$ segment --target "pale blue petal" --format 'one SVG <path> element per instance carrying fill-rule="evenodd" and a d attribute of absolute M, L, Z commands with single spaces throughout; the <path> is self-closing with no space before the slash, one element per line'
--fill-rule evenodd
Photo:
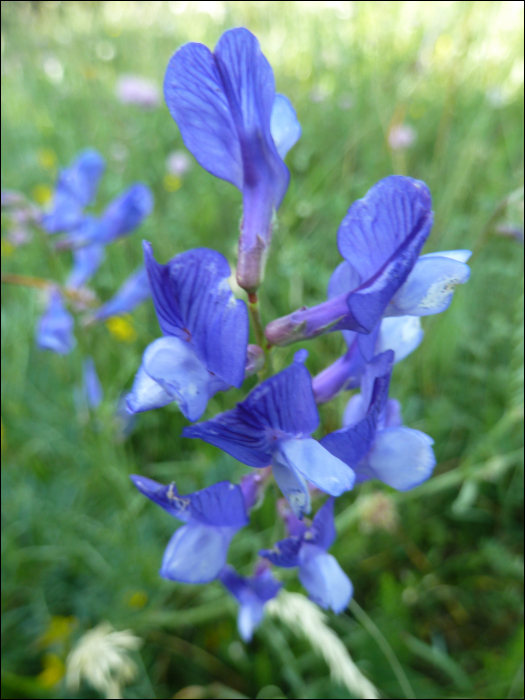
<path fill-rule="evenodd" d="M 377 478 L 392 487 L 400 491 L 407 491 L 417 486 L 429 478 L 434 468 L 436 461 L 432 447 L 433 441 L 429 436 L 420 431 L 404 427 L 393 427 L 378 432 L 372 448 L 364 460 L 371 477 Z M 361 464 L 355 469 L 359 476 Z"/>
<path fill-rule="evenodd" d="M 237 621 L 239 633 L 241 637 L 246 643 L 251 641 L 254 631 L 260 624 L 264 616 L 264 604 L 254 593 L 249 596 L 245 596 L 245 601 L 240 605 L 238 615 Z"/>
<path fill-rule="evenodd" d="M 161 385 L 151 378 L 145 370 L 142 363 L 136 375 L 131 390 L 126 397 L 126 403 L 128 410 L 132 413 L 136 413 L 151 410 L 165 406 L 175 400 L 175 396 L 164 389 Z"/>
<path fill-rule="evenodd" d="M 381 323 L 379 335 L 376 344 L 376 353 L 381 353 L 387 350 L 393 350 L 395 355 L 394 362 L 397 363 L 406 357 L 418 347 L 422 340 L 425 332 L 422 330 L 420 318 L 416 316 L 407 315 L 407 316 L 384 318 Z"/>
<path fill-rule="evenodd" d="M 354 394 L 349 400 L 343 414 L 342 426 L 345 428 L 350 427 L 358 423 L 365 417 L 367 408 L 364 402 L 361 394 Z"/>
<path fill-rule="evenodd" d="M 295 473 L 299 472 L 305 479 L 323 491 L 333 496 L 338 496 L 347 491 L 352 489 L 355 479 L 353 471 L 343 462 L 331 454 L 316 440 L 312 438 L 294 439 L 279 440 L 279 461 L 287 464 Z"/>
<path fill-rule="evenodd" d="M 231 540 L 237 528 L 207 526 L 197 523 L 190 522 L 177 530 L 171 539 L 164 554 L 160 575 L 166 579 L 187 583 L 208 583 L 216 578 L 226 563 L 228 548 Z"/>
<path fill-rule="evenodd" d="M 392 299 L 386 310 L 385 315 L 390 316 L 410 315 L 423 316 L 439 313 L 445 310 L 450 305 L 455 287 L 466 282 L 470 275 L 470 269 L 466 264 L 452 258 L 434 255 L 420 257 L 407 279 Z"/>
<path fill-rule="evenodd" d="M 314 545 L 304 544 L 300 553 L 299 578 L 302 584 L 308 592 L 310 598 L 324 609 L 331 609 L 336 613 L 342 612 L 348 605 L 353 593 L 353 588 L 352 584 L 334 557 Z"/>
<path fill-rule="evenodd" d="M 281 491 L 289 503 L 296 517 L 302 519 L 304 515 L 309 513 L 311 509 L 310 495 L 307 483 L 300 473 L 295 470 L 281 453 L 279 449 L 276 449 L 272 457 L 272 473 Z"/>
<path fill-rule="evenodd" d="M 443 251 L 428 254 L 421 256 L 421 258 L 440 257 L 445 257 L 464 263 L 468 262 L 472 254 L 472 251 L 464 249 L 460 249 L 462 250 Z"/>
<path fill-rule="evenodd" d="M 284 95 L 276 93 L 271 114 L 270 127 L 271 134 L 280 157 L 284 159 L 287 153 L 295 144 L 301 136 L 301 127 L 297 118 L 296 113 L 289 99 Z"/>

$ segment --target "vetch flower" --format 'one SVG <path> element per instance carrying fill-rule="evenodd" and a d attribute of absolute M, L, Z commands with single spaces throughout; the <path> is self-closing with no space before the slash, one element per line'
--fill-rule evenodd
<path fill-rule="evenodd" d="M 222 481 L 200 491 L 181 496 L 174 483 L 166 486 L 145 477 L 133 475 L 131 479 L 140 492 L 159 505 L 171 515 L 184 523 L 173 535 L 165 551 L 160 572 L 161 576 L 170 580 L 188 583 L 206 583 L 214 580 L 225 566 L 228 548 L 231 540 L 237 531 L 249 523 L 249 519 L 241 488 L 227 481 Z"/>
<path fill-rule="evenodd" d="M 80 225 L 84 217 L 83 208 L 94 201 L 99 181 L 105 168 L 105 161 L 99 153 L 92 149 L 87 149 L 79 154 L 75 161 L 68 168 L 61 171 L 59 176 L 50 210 L 41 217 L 41 225 L 49 233 L 54 233 L 73 230 Z"/>
<path fill-rule="evenodd" d="M 143 360 L 127 400 L 128 408 L 134 413 L 164 406 L 173 401 L 177 402 L 184 415 L 191 421 L 197 420 L 205 410 L 208 400 L 218 391 L 241 386 L 244 376 L 247 353 L 248 331 L 247 309 L 243 301 L 236 300 L 228 284 L 230 269 L 226 259 L 216 251 L 204 248 L 191 250 L 174 257 L 167 265 L 156 263 L 149 243 L 144 242 L 144 256 L 157 317 L 164 336 L 150 344 L 144 353 Z"/>
<path fill-rule="evenodd" d="M 268 324 L 265 334 L 271 344 L 286 345 L 299 340 L 338 330 L 352 330 L 366 334 L 372 331 L 384 313 L 389 303 L 408 277 L 430 232 L 433 219 L 430 194 L 424 182 L 401 176 L 389 176 L 373 186 L 364 198 L 353 203 L 338 229 L 338 248 L 345 261 L 348 290 L 315 307 L 302 309 Z"/>
<path fill-rule="evenodd" d="M 103 391 L 92 356 L 84 359 L 83 368 L 83 391 L 86 402 L 90 408 L 95 409 L 100 405 L 103 399 Z"/>
<path fill-rule="evenodd" d="M 48 301 L 46 310 L 39 320 L 36 331 L 36 340 L 38 348 L 50 350 L 59 354 L 68 354 L 76 347 L 76 340 L 73 333 L 74 325 L 74 320 L 72 316 L 65 307 L 61 293 L 57 287 L 52 287 L 48 293 Z"/>
<path fill-rule="evenodd" d="M 250 292 L 255 291 L 262 280 L 265 260 L 271 237 L 274 216 L 282 201 L 288 186 L 289 172 L 283 161 L 285 154 L 300 136 L 300 128 L 293 108 L 286 97 L 276 94 L 273 72 L 254 35 L 243 27 L 224 32 L 213 53 L 201 43 L 190 43 L 183 46 L 171 58 L 165 75 L 164 88 L 165 99 L 172 116 L 177 123 L 186 146 L 202 166 L 212 174 L 235 185 L 243 193 L 243 206 L 237 275 L 239 285 Z"/>
<path fill-rule="evenodd" d="M 396 400 L 388 399 L 388 385 L 392 368 L 393 352 L 389 351 L 377 357 L 366 367 L 361 384 L 361 392 L 350 399 L 345 410 L 342 429 L 333 432 L 322 438 L 321 443 L 328 451 L 348 465 L 356 475 L 356 484 L 375 478 L 400 491 L 412 489 L 430 477 L 436 462 L 432 448 L 433 440 L 423 432 L 402 426 L 400 405 Z"/>
<path fill-rule="evenodd" d="M 218 578 L 227 589 L 239 602 L 239 610 L 237 624 L 241 638 L 246 642 L 250 642 L 254 632 L 261 622 L 264 616 L 264 609 L 267 602 L 275 597 L 283 585 L 274 578 L 266 562 L 260 562 L 256 568 L 253 576 L 246 578 L 241 576 L 230 566 L 226 566 L 220 573 Z"/>
<path fill-rule="evenodd" d="M 88 321 L 102 321 L 114 316 L 128 313 L 144 301 L 151 297 L 151 291 L 147 272 L 144 266 L 141 266 L 127 278 L 115 295 L 100 307 Z"/>
<path fill-rule="evenodd" d="M 84 247 L 73 250 L 73 266 L 65 284 L 66 288 L 76 290 L 85 286 L 101 265 L 105 258 L 105 249 L 103 245 L 95 243 Z"/>
<path fill-rule="evenodd" d="M 329 498 L 316 514 L 310 528 L 290 513 L 286 520 L 289 537 L 276 543 L 272 550 L 262 550 L 258 553 L 275 565 L 287 568 L 299 567 L 299 579 L 313 601 L 325 609 L 331 609 L 336 613 L 342 612 L 347 606 L 353 594 L 353 587 L 350 581 L 336 560 L 328 551 L 335 539 L 336 535 L 333 512 L 334 498 Z"/>
<path fill-rule="evenodd" d="M 250 466 L 260 468 L 271 464 L 274 477 L 284 495 L 299 518 L 310 511 L 310 498 L 307 480 L 323 491 L 332 495 L 339 495 L 353 487 L 354 475 L 340 459 L 335 459 L 310 435 L 319 426 L 319 416 L 312 389 L 310 375 L 303 363 L 307 353 L 300 350 L 291 366 L 258 385 L 241 404 L 232 410 L 219 414 L 212 419 L 183 430 L 183 437 L 200 438 L 222 449 L 240 461 Z"/>

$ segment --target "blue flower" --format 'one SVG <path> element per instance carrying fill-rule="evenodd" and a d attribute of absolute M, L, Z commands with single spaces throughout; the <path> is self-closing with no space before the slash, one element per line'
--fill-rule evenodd
<path fill-rule="evenodd" d="M 271 236 L 274 213 L 279 208 L 288 186 L 289 173 L 283 161 L 285 155 L 298 139 L 301 131 L 292 106 L 286 97 L 276 94 L 273 72 L 256 39 L 247 29 L 239 28 L 224 32 L 213 53 L 201 43 L 190 43 L 180 48 L 169 61 L 164 83 L 164 94 L 170 113 L 178 125 L 185 144 L 202 166 L 212 174 L 235 185 L 243 193 L 243 207 L 237 276 L 240 286 L 249 291 L 255 291 L 262 279 L 265 259 Z"/>
<path fill-rule="evenodd" d="M 226 259 L 218 252 L 205 248 L 195 249 L 176 256 L 166 265 L 157 264 L 149 243 L 144 242 L 145 262 L 157 317 L 164 336 L 150 344 L 144 353 L 143 360 L 127 400 L 128 408 L 133 412 L 146 411 L 176 401 L 184 415 L 191 421 L 197 420 L 205 410 L 209 398 L 219 391 L 225 391 L 233 386 L 240 387 L 243 381 L 247 354 L 248 322 L 246 304 L 235 298 L 228 284 L 230 270 Z"/>
<path fill-rule="evenodd" d="M 73 230 L 81 224 L 84 217 L 83 208 L 92 203 L 95 197 L 99 181 L 105 169 L 105 161 L 97 151 L 88 149 L 80 153 L 70 167 L 60 172 L 53 199 L 51 209 L 41 217 L 41 226 L 49 233 L 65 232 Z"/>
<path fill-rule="evenodd" d="M 271 464 L 274 477 L 293 510 L 299 518 L 310 511 L 310 499 L 307 480 L 330 495 L 338 495 L 352 488 L 355 476 L 340 459 L 335 459 L 318 442 L 309 436 L 319 425 L 319 416 L 312 389 L 310 375 L 303 363 L 306 355 L 305 351 L 300 351 L 291 366 L 257 386 L 242 403 L 234 409 L 218 415 L 210 420 L 191 427 L 184 428 L 182 436 L 202 439 L 222 449 L 240 461 L 250 466 L 260 468 Z"/>
<path fill-rule="evenodd" d="M 367 334 L 371 332 L 385 312 L 389 303 L 408 277 L 430 232 L 433 220 L 430 194 L 424 182 L 401 176 L 391 176 L 382 180 L 371 188 L 365 197 L 351 206 L 338 231 L 338 248 L 346 262 L 344 269 L 347 287 L 344 292 L 315 307 L 298 311 L 269 323 L 265 332 L 270 344 L 285 345 L 301 339 L 314 337 L 326 332 L 338 330 L 352 330 Z"/>
<path fill-rule="evenodd" d="M 145 477 L 133 475 L 131 479 L 140 492 L 159 505 L 171 515 L 184 523 L 173 535 L 165 551 L 160 572 L 161 576 L 170 580 L 188 583 L 207 583 L 215 579 L 224 567 L 230 542 L 237 531 L 249 523 L 247 511 L 240 487 L 227 481 L 222 481 L 200 491 L 181 496 L 174 483 L 166 486 Z"/>
<path fill-rule="evenodd" d="M 73 266 L 65 284 L 66 288 L 71 289 L 79 289 L 85 286 L 101 265 L 105 258 L 105 247 L 97 243 L 73 250 Z"/>
<path fill-rule="evenodd" d="M 49 290 L 48 302 L 46 310 L 39 320 L 36 331 L 36 338 L 37 346 L 41 349 L 50 350 L 59 354 L 68 354 L 76 347 L 76 340 L 73 333 L 74 325 L 74 320 L 72 316 L 65 307 L 60 291 L 55 286 Z"/>
<path fill-rule="evenodd" d="M 348 465 L 356 475 L 356 484 L 375 478 L 400 491 L 412 489 L 430 477 L 436 463 L 432 448 L 433 440 L 423 432 L 402 426 L 400 406 L 396 400 L 388 400 L 388 386 L 392 367 L 393 353 L 389 351 L 378 356 L 366 367 L 361 384 L 361 393 L 353 396 L 347 404 L 343 420 L 343 428 L 322 438 L 321 443 L 328 451 Z"/>
<path fill-rule="evenodd" d="M 239 601 L 238 628 L 241 638 L 246 642 L 251 641 L 254 632 L 263 619 L 265 604 L 277 595 L 282 586 L 272 575 L 266 562 L 262 562 L 256 569 L 254 576 L 248 578 L 242 577 L 230 566 L 226 566 L 219 575 L 219 579 L 227 589 Z"/>
<path fill-rule="evenodd" d="M 259 555 L 266 558 L 275 565 L 287 568 L 299 567 L 299 579 L 313 601 L 322 607 L 340 613 L 346 608 L 353 594 L 353 585 L 334 557 L 326 551 L 333 545 L 336 535 L 333 513 L 334 499 L 330 497 L 316 514 L 309 528 L 290 513 L 286 518 L 288 530 L 291 536 L 279 542 L 270 550 L 260 550 Z"/>
<path fill-rule="evenodd" d="M 83 368 L 83 391 L 86 402 L 90 408 L 95 409 L 100 405 L 103 399 L 103 391 L 92 356 L 84 359 Z"/>
<path fill-rule="evenodd" d="M 102 321 L 112 316 L 124 314 L 131 311 L 141 303 L 151 297 L 151 292 L 147 272 L 144 266 L 140 266 L 131 276 L 127 278 L 115 295 L 99 308 L 93 315 L 90 320 L 98 321 Z"/>

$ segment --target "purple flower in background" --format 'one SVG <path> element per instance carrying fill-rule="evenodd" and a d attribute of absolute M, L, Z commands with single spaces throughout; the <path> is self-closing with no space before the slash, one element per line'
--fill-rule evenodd
<path fill-rule="evenodd" d="M 44 313 L 38 321 L 36 332 L 36 338 L 37 346 L 41 349 L 50 350 L 59 354 L 68 354 L 76 347 L 76 340 L 73 333 L 74 325 L 74 320 L 71 314 L 66 309 L 60 292 L 58 288 L 54 287 L 49 290 L 47 307 Z"/>
<path fill-rule="evenodd" d="M 224 567 L 230 542 L 236 532 L 249 523 L 247 512 L 241 488 L 227 481 L 222 481 L 202 490 L 184 496 L 180 495 L 174 483 L 166 486 L 145 477 L 133 475 L 131 479 L 140 492 L 162 507 L 168 513 L 185 524 L 175 532 L 166 549 L 160 572 L 161 576 L 170 580 L 188 583 L 207 583 L 215 579 Z"/>
<path fill-rule="evenodd" d="M 213 53 L 201 43 L 190 43 L 180 48 L 171 58 L 165 75 L 164 92 L 167 105 L 180 130 L 186 146 L 202 166 L 212 174 L 235 185 L 243 193 L 243 207 L 237 276 L 239 285 L 249 291 L 255 291 L 262 280 L 265 258 L 271 237 L 274 214 L 280 205 L 288 186 L 290 176 L 282 159 L 301 134 L 293 107 L 286 97 L 276 94 L 273 72 L 256 39 L 247 29 L 239 28 L 224 32 Z"/>
<path fill-rule="evenodd" d="M 382 180 L 371 188 L 365 197 L 352 205 L 338 230 L 338 248 L 346 263 L 348 290 L 315 307 L 298 311 L 269 323 L 265 332 L 270 343 L 277 345 L 286 345 L 301 339 L 311 338 L 326 332 L 340 330 L 352 330 L 366 334 L 372 331 L 384 313 L 389 303 L 407 278 L 416 263 L 417 257 L 430 232 L 433 219 L 430 194 L 424 182 L 401 176 L 391 176 Z"/>
<path fill-rule="evenodd" d="M 312 389 L 310 375 L 303 363 L 307 353 L 300 350 L 291 366 L 257 386 L 242 403 L 234 409 L 218 415 L 211 420 L 183 429 L 183 437 L 200 438 L 222 449 L 240 461 L 250 466 L 260 468 L 271 464 L 274 477 L 284 495 L 299 518 L 310 511 L 310 498 L 307 480 L 323 491 L 332 495 L 339 495 L 353 487 L 354 475 L 340 459 L 332 457 L 317 440 L 309 437 L 319 424 L 319 416 Z"/>
<path fill-rule="evenodd" d="M 100 218 L 90 217 L 85 217 L 76 229 L 58 243 L 57 248 L 77 248 L 93 244 L 106 245 L 118 238 L 134 231 L 151 212 L 153 208 L 153 197 L 150 188 L 141 183 L 135 183 L 112 201 L 105 210 Z"/>
<path fill-rule="evenodd" d="M 169 155 L 166 161 L 166 168 L 169 173 L 175 176 L 181 176 L 187 172 L 191 168 L 192 162 L 187 153 L 183 151 L 172 151 Z"/>
<path fill-rule="evenodd" d="M 246 642 L 250 642 L 256 629 L 263 619 L 265 604 L 277 595 L 282 586 L 273 576 L 266 562 L 260 562 L 253 576 L 246 578 L 241 576 L 230 566 L 226 566 L 220 574 L 218 578 L 228 590 L 239 602 L 239 609 L 237 625 L 241 638 Z"/>
<path fill-rule="evenodd" d="M 356 475 L 356 483 L 375 478 L 400 491 L 412 489 L 430 477 L 436 462 L 432 447 L 433 441 L 427 434 L 402 426 L 400 406 L 396 400 L 388 400 L 388 389 L 393 357 L 392 351 L 387 351 L 367 365 L 361 381 L 361 393 L 353 396 L 347 404 L 343 420 L 343 428 L 324 437 L 320 442 L 328 451 L 348 465 Z"/>
<path fill-rule="evenodd" d="M 194 249 L 176 256 L 166 265 L 157 264 L 149 243 L 144 242 L 144 256 L 156 313 L 164 337 L 154 341 L 147 348 L 127 401 L 130 411 L 139 412 L 161 407 L 175 400 L 184 414 L 191 421 L 197 420 L 205 410 L 208 400 L 218 391 L 225 391 L 233 386 L 240 387 L 243 381 L 247 356 L 248 322 L 246 304 L 235 298 L 229 287 L 230 268 L 225 258 L 217 252 L 206 248 Z"/>
<path fill-rule="evenodd" d="M 105 161 L 97 151 L 88 148 L 79 155 L 69 168 L 62 170 L 59 175 L 51 207 L 52 208 L 41 217 L 41 225 L 49 233 L 65 232 L 73 230 L 81 224 L 84 218 L 83 209 L 94 200 L 100 179 L 105 169 Z"/>
<path fill-rule="evenodd" d="M 394 124 L 390 129 L 388 135 L 388 144 L 392 150 L 405 150 L 410 147 L 415 143 L 417 136 L 417 132 L 412 126 L 405 124 Z"/>
<path fill-rule="evenodd" d="M 86 402 L 89 408 L 96 409 L 101 403 L 103 399 L 103 391 L 92 356 L 84 359 L 83 368 L 83 391 Z"/>
<path fill-rule="evenodd" d="M 123 75 L 117 80 L 116 91 L 116 95 L 119 101 L 125 104 L 133 104 L 147 109 L 151 109 L 160 105 L 160 92 L 156 85 L 150 80 L 134 75 Z"/>
<path fill-rule="evenodd" d="M 336 535 L 333 513 L 334 499 L 330 497 L 316 514 L 309 528 L 291 513 L 286 518 L 287 527 L 290 537 L 280 541 L 270 550 L 262 550 L 258 553 L 277 566 L 288 568 L 299 567 L 299 579 L 313 601 L 325 609 L 331 609 L 336 613 L 342 612 L 347 606 L 353 594 L 352 584 L 334 557 L 327 552 L 334 542 Z"/>
<path fill-rule="evenodd" d="M 100 307 L 90 319 L 92 321 L 102 321 L 112 316 L 119 315 L 130 312 L 141 303 L 151 297 L 151 291 L 147 272 L 144 266 L 140 266 L 131 276 L 127 278 L 123 284 L 113 297 Z"/>
<path fill-rule="evenodd" d="M 84 287 L 101 265 L 105 258 L 105 249 L 103 245 L 97 244 L 93 244 L 73 250 L 73 267 L 65 283 L 66 288 L 71 289 L 78 289 Z"/>

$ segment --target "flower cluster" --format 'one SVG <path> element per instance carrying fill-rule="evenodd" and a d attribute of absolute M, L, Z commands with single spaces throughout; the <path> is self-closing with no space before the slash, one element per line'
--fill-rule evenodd
<path fill-rule="evenodd" d="M 180 47 L 168 64 L 164 84 L 165 100 L 189 151 L 208 172 L 235 185 L 242 192 L 243 206 L 236 273 L 238 285 L 247 291 L 258 346 L 248 345 L 249 315 L 244 301 L 236 299 L 229 286 L 230 268 L 223 255 L 201 247 L 178 255 L 165 264 L 156 262 L 149 242 L 144 244 L 145 267 L 162 336 L 147 347 L 126 402 L 132 414 L 176 402 L 189 422 L 199 421 L 214 393 L 241 386 L 245 377 L 258 371 L 261 378 L 271 374 L 267 360 L 272 347 L 311 339 L 328 332 L 342 332 L 348 348 L 345 355 L 312 379 L 306 366 L 307 350 L 299 349 L 289 367 L 263 380 L 235 408 L 183 429 L 183 437 L 206 441 L 254 470 L 237 485 L 226 480 L 192 494 L 180 495 L 174 483 L 165 486 L 142 476 L 132 476 L 136 488 L 183 523 L 167 545 L 160 573 L 167 579 L 194 584 L 220 580 L 239 602 L 239 631 L 247 641 L 262 618 L 265 605 L 281 588 L 269 567 L 298 567 L 300 581 L 316 603 L 340 613 L 352 596 L 352 584 L 328 550 L 335 539 L 334 500 L 364 480 L 377 479 L 398 490 L 412 489 L 431 475 L 435 462 L 431 437 L 403 425 L 399 403 L 388 396 L 393 365 L 413 351 L 423 339 L 420 316 L 439 313 L 449 306 L 455 286 L 468 281 L 467 250 L 420 255 L 433 223 L 430 192 L 424 183 L 409 177 L 387 176 L 350 207 L 337 232 L 337 245 L 344 260 L 334 271 L 328 289 L 328 300 L 268 323 L 263 337 L 257 295 L 276 218 L 290 180 L 284 157 L 302 133 L 290 100 L 275 92 L 274 74 L 255 37 L 245 28 L 225 32 L 213 52 L 197 42 Z M 248 524 L 250 514 L 272 475 L 286 500 L 278 506 L 289 536 L 261 552 L 253 577 L 243 577 L 227 564 L 228 547 L 236 532 Z M 313 436 L 320 424 L 318 405 L 333 399 L 340 391 L 359 388 L 346 407 L 341 428 L 318 439 Z M 312 494 L 329 496 L 310 522 Z"/>

